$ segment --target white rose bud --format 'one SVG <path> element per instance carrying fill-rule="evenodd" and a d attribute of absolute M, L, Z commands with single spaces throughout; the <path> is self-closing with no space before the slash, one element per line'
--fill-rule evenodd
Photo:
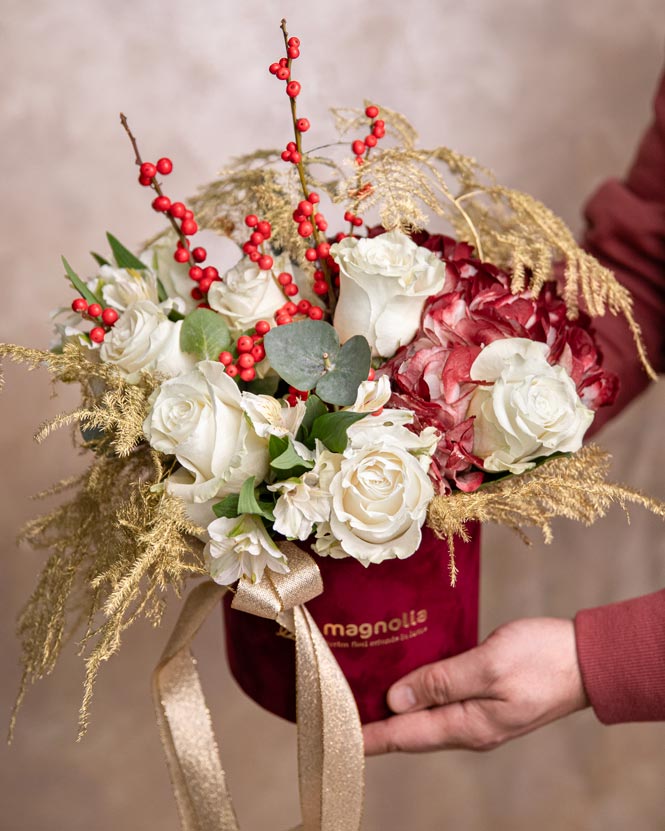
<path fill-rule="evenodd" d="M 390 399 L 391 395 L 390 379 L 386 374 L 375 381 L 367 381 L 363 382 L 359 385 L 355 403 L 349 409 L 354 412 L 361 413 L 373 413 L 385 406 Z"/>
<path fill-rule="evenodd" d="M 418 328 L 423 307 L 427 298 L 443 289 L 445 275 L 445 265 L 435 253 L 417 245 L 406 235 L 396 230 L 373 238 L 356 238 L 348 237 L 331 247 L 331 254 L 340 267 L 340 295 L 334 320 L 334 324 L 342 342 L 357 334 L 367 337 L 373 354 L 388 358 L 395 354 L 398 348 L 411 342 Z"/>
<path fill-rule="evenodd" d="M 274 257 L 273 270 L 260 270 L 258 265 L 247 258 L 243 258 L 237 265 L 225 274 L 223 280 L 213 283 L 208 293 L 208 301 L 211 307 L 223 316 L 232 334 L 236 336 L 253 327 L 259 319 L 271 320 L 277 309 L 284 305 L 284 296 L 276 278 L 281 271 L 291 271 L 291 264 L 287 257 Z"/>
<path fill-rule="evenodd" d="M 183 352 L 180 348 L 180 331 L 183 321 L 171 322 L 161 309 L 149 300 L 143 300 L 130 304 L 107 335 L 101 347 L 100 356 L 103 362 L 115 364 L 126 377 L 129 384 L 139 381 L 141 370 L 171 376 L 175 376 L 191 369 L 195 363 L 194 357 Z"/>
<path fill-rule="evenodd" d="M 268 534 L 260 519 L 249 515 L 244 515 L 239 518 L 220 518 L 213 521 L 208 527 L 209 540 L 204 551 L 207 558 L 212 579 L 220 585 L 229 585 L 242 578 L 249 579 L 253 584 L 260 580 L 266 567 L 271 570 L 280 573 L 287 573 L 289 569 L 286 558 Z"/>
<path fill-rule="evenodd" d="M 574 382 L 562 366 L 550 364 L 547 359 L 549 351 L 548 345 L 522 338 L 509 338 L 495 341 L 484 348 L 472 365 L 470 373 L 472 380 L 483 382 L 472 396 L 468 414 L 475 417 L 473 452 L 484 460 L 484 469 L 491 471 L 508 471 L 518 474 L 534 467 L 534 460 L 560 452 L 574 452 L 581 447 L 584 435 L 593 420 L 594 413 L 583 404 L 577 393 Z"/>
<path fill-rule="evenodd" d="M 143 426 L 145 435 L 152 447 L 165 454 L 174 455 L 183 467 L 167 480 L 167 490 L 188 501 L 200 502 L 238 492 L 246 479 L 254 475 L 259 482 L 265 477 L 269 467 L 267 441 L 258 437 L 245 417 L 241 404 L 241 395 L 236 383 L 227 375 L 219 361 L 202 361 L 191 372 L 163 383 L 151 398 L 151 409 Z"/>

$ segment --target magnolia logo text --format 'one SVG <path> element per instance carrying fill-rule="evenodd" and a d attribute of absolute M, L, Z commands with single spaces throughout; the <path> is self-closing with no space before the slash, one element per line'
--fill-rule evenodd
<path fill-rule="evenodd" d="M 359 624 L 353 623 L 344 624 L 340 623 L 325 623 L 322 630 L 324 637 L 359 637 L 363 639 L 368 639 L 376 635 L 395 633 L 403 629 L 408 629 L 415 626 L 423 624 L 427 621 L 427 610 L 411 610 L 389 620 L 379 620 L 373 623 L 365 622 Z"/>

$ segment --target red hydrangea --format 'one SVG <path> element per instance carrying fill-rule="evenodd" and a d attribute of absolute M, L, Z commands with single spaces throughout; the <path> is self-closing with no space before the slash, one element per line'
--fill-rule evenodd
<path fill-rule="evenodd" d="M 411 344 L 401 349 L 379 372 L 389 374 L 394 392 L 388 406 L 412 409 L 416 416 L 413 429 L 419 431 L 432 424 L 442 433 L 430 472 L 439 493 L 449 493 L 453 487 L 469 492 L 477 489 L 485 478 L 481 460 L 473 454 L 473 419 L 466 417 L 470 399 L 476 387 L 470 378 L 470 368 L 483 346 L 497 339 L 518 337 L 544 342 L 550 347 L 549 362 L 561 364 L 570 374 L 585 405 L 594 410 L 614 401 L 618 388 L 618 377 L 601 369 L 602 357 L 593 337 L 590 318 L 582 312 L 576 320 L 567 320 L 565 303 L 557 293 L 555 282 L 548 283 L 536 299 L 527 292 L 512 294 L 510 287 L 510 275 L 497 267 L 474 258 L 472 246 L 444 236 L 422 232 L 413 236 L 416 243 L 438 253 L 447 265 L 444 287 L 439 294 L 428 299 L 423 310 L 420 329 Z"/>

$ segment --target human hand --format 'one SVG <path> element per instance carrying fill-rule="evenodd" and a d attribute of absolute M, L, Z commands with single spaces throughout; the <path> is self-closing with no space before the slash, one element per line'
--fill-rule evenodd
<path fill-rule="evenodd" d="M 368 756 L 395 751 L 419 752 L 458 748 L 486 751 L 589 705 L 577 660 L 574 624 L 570 620 L 546 618 L 516 620 L 500 627 L 477 647 L 467 652 L 417 669 L 393 685 L 388 694 L 388 703 L 393 711 L 400 714 L 364 726 L 365 751 Z"/>

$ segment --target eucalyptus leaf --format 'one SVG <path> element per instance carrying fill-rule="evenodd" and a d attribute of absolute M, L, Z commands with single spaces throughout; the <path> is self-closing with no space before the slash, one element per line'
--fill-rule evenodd
<path fill-rule="evenodd" d="M 201 360 L 209 359 L 214 360 L 230 345 L 231 339 L 227 325 L 219 314 L 210 309 L 195 309 L 184 319 L 180 334 L 180 347 L 185 352 L 193 354 Z"/>
<path fill-rule="evenodd" d="M 327 403 L 344 406 L 349 406 L 355 402 L 359 385 L 367 379 L 371 364 L 371 350 L 365 337 L 357 334 L 345 342 L 334 360 L 333 366 L 317 384 L 316 391 L 319 397 Z"/>
<path fill-rule="evenodd" d="M 339 339 L 333 326 L 323 321 L 305 320 L 271 329 L 264 337 L 264 344 L 268 360 L 275 371 L 290 385 L 300 390 L 309 390 L 314 388 L 336 358 L 339 351 Z"/>
<path fill-rule="evenodd" d="M 342 453 L 346 448 L 348 440 L 347 433 L 349 427 L 366 416 L 366 413 L 356 413 L 349 411 L 339 411 L 321 415 L 314 421 L 310 435 L 310 439 L 319 439 L 331 452 Z"/>
<path fill-rule="evenodd" d="M 130 269 L 143 270 L 147 268 L 146 264 L 139 259 L 116 238 L 107 231 L 107 238 L 113 254 L 116 263 L 119 268 Z"/>
<path fill-rule="evenodd" d="M 64 256 L 61 257 L 68 278 L 77 292 L 88 302 L 88 304 L 96 303 L 103 306 L 104 304 L 100 300 L 86 285 L 78 276 L 74 271 Z"/>

